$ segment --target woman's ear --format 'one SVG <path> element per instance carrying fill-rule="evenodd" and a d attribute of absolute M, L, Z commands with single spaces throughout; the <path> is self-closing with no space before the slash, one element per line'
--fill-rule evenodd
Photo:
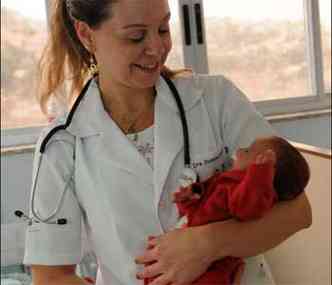
<path fill-rule="evenodd" d="M 89 26 L 88 24 L 82 21 L 75 20 L 74 25 L 76 32 L 76 33 L 82 44 L 91 54 L 94 54 L 95 50 L 95 45 L 93 37 L 93 31 Z"/>

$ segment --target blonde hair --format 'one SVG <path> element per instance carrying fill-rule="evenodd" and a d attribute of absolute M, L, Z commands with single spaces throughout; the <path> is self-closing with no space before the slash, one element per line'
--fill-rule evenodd
<path fill-rule="evenodd" d="M 88 70 L 91 56 L 88 50 L 86 50 L 77 36 L 74 26 L 73 21 L 75 19 L 86 22 L 90 27 L 97 28 L 103 21 L 111 16 L 109 6 L 118 0 L 97 0 L 93 1 L 79 0 L 54 0 L 51 8 L 52 14 L 48 41 L 44 49 L 38 65 L 39 71 L 39 82 L 38 99 L 41 109 L 44 114 L 48 114 L 48 102 L 54 97 L 65 97 L 63 101 L 67 102 L 68 107 L 70 106 L 79 93 L 89 76 Z M 172 70 L 164 65 L 162 70 L 162 74 L 170 78 L 185 72 L 192 72 L 188 69 Z M 67 92 L 59 92 L 62 87 L 66 87 Z"/>

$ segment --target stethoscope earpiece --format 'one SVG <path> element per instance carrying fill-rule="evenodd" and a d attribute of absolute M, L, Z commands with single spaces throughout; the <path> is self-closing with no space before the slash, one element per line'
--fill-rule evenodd
<path fill-rule="evenodd" d="M 60 225 L 64 225 L 67 224 L 67 219 L 63 218 L 59 219 L 57 219 L 56 224 Z"/>
<path fill-rule="evenodd" d="M 25 214 L 21 211 L 20 210 L 16 210 L 14 213 L 18 218 L 22 218 L 26 221 L 28 221 L 28 224 L 29 226 L 33 224 L 34 223 L 39 223 L 40 221 L 30 218 Z M 69 222 L 66 221 L 68 220 L 64 218 L 59 218 L 61 219 L 58 219 L 54 222 L 47 222 L 47 224 L 54 224 L 61 225 L 65 225 Z"/>

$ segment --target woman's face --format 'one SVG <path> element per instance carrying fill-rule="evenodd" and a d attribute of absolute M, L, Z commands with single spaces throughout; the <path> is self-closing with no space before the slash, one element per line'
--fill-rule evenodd
<path fill-rule="evenodd" d="M 160 75 L 161 69 L 165 62 L 172 46 L 169 23 L 170 17 L 170 12 L 168 0 L 121 0 L 111 6 L 112 15 L 110 19 L 103 22 L 99 28 L 92 31 L 92 35 L 95 45 L 95 55 L 99 68 L 100 76 L 104 76 L 104 80 L 110 79 L 131 88 L 148 88 L 154 86 Z"/>

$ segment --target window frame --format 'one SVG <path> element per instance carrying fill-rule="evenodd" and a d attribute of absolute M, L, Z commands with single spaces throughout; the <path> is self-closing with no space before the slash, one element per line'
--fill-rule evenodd
<path fill-rule="evenodd" d="M 303 0 L 304 20 L 306 36 L 306 50 L 308 65 L 308 78 L 309 86 L 308 95 L 299 96 L 280 99 L 272 99 L 256 101 L 253 102 L 257 109 L 264 115 L 272 115 L 288 113 L 294 113 L 317 110 L 327 108 L 331 108 L 331 93 L 325 92 L 323 68 L 324 69 L 322 54 L 321 29 L 321 25 L 319 9 L 319 0 Z M 187 62 L 191 60 L 190 65 L 195 71 L 209 74 L 207 46 L 205 44 L 203 50 L 202 45 L 197 45 L 197 33 L 196 28 L 191 28 L 191 36 L 194 41 L 194 45 L 198 46 L 192 54 L 196 56 L 191 59 L 187 59 Z M 191 1 L 191 7 L 199 3 L 202 7 L 202 11 L 204 11 L 204 0 L 186 0 L 186 4 Z M 193 27 L 195 27 L 196 19 L 193 11 L 191 20 Z M 204 37 L 206 42 L 206 26 L 203 18 L 202 20 L 202 24 L 204 28 Z M 207 62 L 207 65 L 201 64 Z"/>
<path fill-rule="evenodd" d="M 331 109 L 331 93 L 325 93 L 324 82 L 321 35 L 321 23 L 319 13 L 319 0 L 302 0 L 304 5 L 305 15 L 307 56 L 309 69 L 309 79 L 311 92 L 310 96 L 296 97 L 253 102 L 259 112 L 266 116 L 281 114 L 294 113 L 326 109 Z M 11 129 L 1 129 L 1 148 L 14 146 L 35 144 L 41 131 L 46 125 Z M 199 51 L 195 50 L 191 46 L 187 47 L 184 42 L 182 46 L 183 50 L 184 60 L 186 67 L 191 67 L 195 70 L 195 62 L 208 62 L 207 53 L 201 46 Z M 184 4 L 191 6 L 190 10 L 191 20 L 191 27 L 195 27 L 196 23 L 193 14 L 193 5 L 201 3 L 203 12 L 204 10 L 203 0 L 179 0 L 179 20 L 183 23 L 182 11 L 181 9 Z M 49 21 L 50 9 L 50 0 L 45 0 L 47 18 Z M 202 19 L 204 38 L 205 36 L 205 26 L 204 19 Z M 195 29 L 191 28 L 192 32 L 192 38 L 198 37 L 194 33 Z M 203 58 L 197 59 L 198 53 L 203 54 Z M 184 36 L 184 28 L 181 24 L 181 32 Z M 205 68 L 206 72 L 208 72 L 208 68 Z"/>
<path fill-rule="evenodd" d="M 272 115 L 286 113 L 294 113 L 318 110 L 323 109 L 331 109 L 331 93 L 325 91 L 324 74 L 324 69 L 322 53 L 322 45 L 321 28 L 319 0 L 303 0 L 303 4 L 305 19 L 304 17 L 306 36 L 306 48 L 308 64 L 310 93 L 311 95 L 300 97 L 293 97 L 282 99 L 260 101 L 254 102 L 257 108 L 263 115 Z"/>
<path fill-rule="evenodd" d="M 37 141 L 43 128 L 47 126 L 45 124 L 44 126 L 40 126 L 28 127 L 20 128 L 2 129 L 1 132 L 1 148 L 16 147 L 14 146 L 28 145 L 35 144 Z"/>

